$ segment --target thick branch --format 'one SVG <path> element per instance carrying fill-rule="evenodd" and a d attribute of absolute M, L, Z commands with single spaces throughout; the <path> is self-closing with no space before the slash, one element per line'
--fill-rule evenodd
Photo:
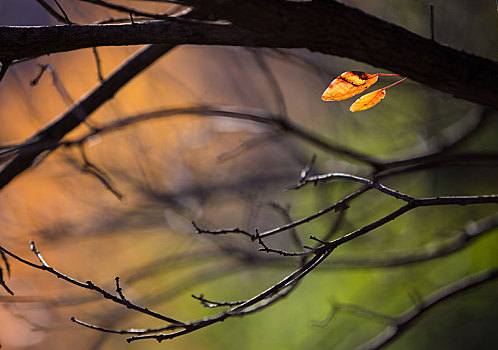
<path fill-rule="evenodd" d="M 200 9 L 219 18 L 230 20 L 234 25 L 212 25 L 201 23 L 180 23 L 152 22 L 135 24 L 39 27 L 0 27 L 0 60 L 13 59 L 96 46 L 109 46 L 151 43 L 250 46 L 254 47 L 307 48 L 314 51 L 346 57 L 390 70 L 413 80 L 463 99 L 498 109 L 498 66 L 496 62 L 445 46 L 358 10 L 330 0 L 321 0 L 301 3 L 278 0 L 226 0 L 222 1 L 191 1 Z"/>
<path fill-rule="evenodd" d="M 46 126 L 30 138 L 26 143 L 32 146 L 33 151 L 19 154 L 1 169 L 0 167 L 0 189 L 7 185 L 14 178 L 32 165 L 35 159 L 43 152 L 57 147 L 58 142 L 69 132 L 79 125 L 93 112 L 109 99 L 112 98 L 117 91 L 138 74 L 149 66 L 156 60 L 173 47 L 169 45 L 152 45 L 142 50 L 136 54 L 110 75 L 110 77 L 97 87 L 91 91 L 62 115 Z"/>

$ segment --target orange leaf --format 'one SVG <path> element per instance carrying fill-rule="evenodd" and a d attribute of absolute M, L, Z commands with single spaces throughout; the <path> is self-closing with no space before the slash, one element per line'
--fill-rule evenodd
<path fill-rule="evenodd" d="M 351 105 L 350 110 L 351 112 L 362 111 L 370 108 L 376 105 L 377 104 L 385 97 L 386 93 L 385 89 L 379 89 L 365 95 L 358 99 Z"/>
<path fill-rule="evenodd" d="M 378 76 L 358 71 L 349 71 L 343 73 L 338 77 L 332 81 L 328 88 L 324 92 L 321 98 L 325 101 L 338 101 L 347 99 L 361 93 L 372 85 L 378 80 Z"/>

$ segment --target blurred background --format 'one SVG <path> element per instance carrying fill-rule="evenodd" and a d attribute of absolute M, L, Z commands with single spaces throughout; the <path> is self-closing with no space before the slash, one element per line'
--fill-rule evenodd
<path fill-rule="evenodd" d="M 299 260 L 258 252 L 259 245 L 240 235 L 209 236 L 196 234 L 191 221 L 206 229 L 239 228 L 252 232 L 276 227 L 326 208 L 358 188 L 358 184 L 340 181 L 293 191 L 284 190 L 298 182 L 301 170 L 316 153 L 314 173 L 345 172 L 367 177 L 371 169 L 360 163 L 333 154 L 261 123 L 189 114 L 151 120 L 91 139 L 85 149 L 88 159 L 106 173 L 114 188 L 125 196 L 120 202 L 97 178 L 81 171 L 84 162 L 78 147 L 61 148 L 15 180 L 0 192 L 0 245 L 32 261 L 36 260 L 28 246 L 33 239 L 49 264 L 60 271 L 81 281 L 89 280 L 112 291 L 115 276 L 120 276 L 125 294 L 131 301 L 185 322 L 218 312 L 201 306 L 190 294 L 221 301 L 234 301 L 252 297 L 299 267 Z M 321 267 L 304 279 L 293 293 L 270 308 L 256 314 L 227 321 L 159 345 L 152 340 L 127 344 L 123 337 L 84 329 L 68 320 L 72 316 L 92 324 L 119 329 L 157 327 L 162 324 L 41 272 L 11 261 L 12 277 L 6 282 L 17 295 L 12 298 L 0 293 L 0 343 L 7 349 L 159 349 L 353 349 L 386 328 L 386 322 L 341 311 L 328 323 L 334 305 L 353 304 L 387 315 L 397 316 L 428 294 L 467 275 L 497 266 L 498 230 L 491 230 L 456 253 L 429 261 L 390 267 L 357 267 L 421 252 L 430 252 L 458 240 L 464 228 L 481 219 L 497 214 L 496 205 L 420 208 L 336 250 Z M 302 50 L 278 50 L 231 47 L 183 46 L 175 48 L 123 88 L 66 139 L 75 139 L 96 127 L 147 111 L 205 105 L 248 109 L 282 116 L 325 139 L 386 161 L 425 154 L 468 130 L 477 129 L 457 149 L 463 152 L 497 152 L 498 121 L 496 111 L 483 118 L 483 108 L 409 81 L 388 90 L 386 99 L 373 109 L 358 113 L 348 112 L 352 100 L 326 103 L 319 98 L 332 79 L 344 71 L 389 72 L 355 61 Z M 20 143 L 66 110 L 73 103 L 98 83 L 97 65 L 91 48 L 41 57 L 13 65 L 0 84 L 0 145 Z M 387 349 L 496 349 L 498 318 L 497 282 L 492 282 L 457 297 L 433 309 Z M 498 61 L 498 18 L 495 1 L 434 1 L 435 40 Z M 384 184 L 413 196 L 497 194 L 498 164 L 479 162 L 419 170 L 385 178 Z M 367 193 L 343 212 L 328 214 L 297 228 L 296 233 L 306 246 L 314 243 L 308 237 L 338 237 L 366 225 L 401 206 L 397 201 L 378 193 Z M 350 1 L 344 2 L 429 38 L 429 1 Z M 0 25 L 57 25 L 35 0 L 0 1 Z M 72 22 L 90 23 L 123 16 L 88 3 L 59 0 Z M 98 47 L 104 77 L 140 47 Z M 152 12 L 176 11 L 176 6 L 153 1 L 118 1 L 122 4 Z M 292 233 L 284 232 L 266 241 L 273 248 L 296 250 Z M 377 87 L 387 86 L 396 80 L 380 77 Z M 51 65 L 40 78 L 41 65 Z"/>

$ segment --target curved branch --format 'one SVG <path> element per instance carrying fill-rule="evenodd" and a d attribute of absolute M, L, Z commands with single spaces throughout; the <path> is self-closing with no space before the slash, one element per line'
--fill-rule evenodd
<path fill-rule="evenodd" d="M 435 306 L 463 292 L 495 279 L 498 277 L 498 269 L 496 268 L 463 279 L 449 286 L 444 287 L 423 299 L 420 304 L 407 311 L 395 319 L 395 322 L 391 325 L 383 332 L 368 342 L 359 347 L 359 349 L 366 350 L 375 350 L 383 348 L 403 334 L 421 315 Z"/>
<path fill-rule="evenodd" d="M 91 91 L 62 115 L 39 131 L 29 139 L 26 143 L 31 148 L 31 152 L 23 152 L 18 154 L 10 162 L 0 169 L 0 190 L 18 175 L 30 167 L 38 156 L 46 150 L 50 150 L 58 146 L 59 141 L 68 133 L 82 123 L 87 117 L 108 100 L 112 98 L 118 90 L 141 72 L 151 65 L 154 61 L 173 48 L 171 45 L 151 45 L 141 50 L 133 56 L 114 72 L 101 84 Z"/>
<path fill-rule="evenodd" d="M 0 60 L 16 59 L 90 47 L 161 43 L 173 45 L 189 44 L 206 45 L 224 45 L 281 48 L 306 48 L 312 51 L 346 57 L 390 70 L 410 79 L 465 100 L 498 109 L 498 64 L 491 60 L 448 47 L 358 10 L 330 0 L 316 0 L 312 2 L 293 2 L 278 0 L 251 0 L 199 1 L 189 1 L 197 10 L 231 21 L 234 25 L 216 25 L 197 22 L 178 23 L 156 22 L 114 25 L 81 25 L 42 27 L 0 27 Z M 334 33 L 334 35 L 323 35 L 323 33 Z"/>

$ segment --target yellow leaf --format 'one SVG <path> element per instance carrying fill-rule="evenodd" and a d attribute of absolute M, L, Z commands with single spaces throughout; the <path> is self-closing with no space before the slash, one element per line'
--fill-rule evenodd
<path fill-rule="evenodd" d="M 370 108 L 376 105 L 377 104 L 385 97 L 386 93 L 385 89 L 379 89 L 367 94 L 363 96 L 357 100 L 351 105 L 350 110 L 351 112 L 362 111 Z"/>
<path fill-rule="evenodd" d="M 343 73 L 331 82 L 329 86 L 322 95 L 322 100 L 327 101 L 338 101 L 347 99 L 361 93 L 375 83 L 378 79 L 378 75 L 373 75 L 358 71 L 349 71 Z"/>

